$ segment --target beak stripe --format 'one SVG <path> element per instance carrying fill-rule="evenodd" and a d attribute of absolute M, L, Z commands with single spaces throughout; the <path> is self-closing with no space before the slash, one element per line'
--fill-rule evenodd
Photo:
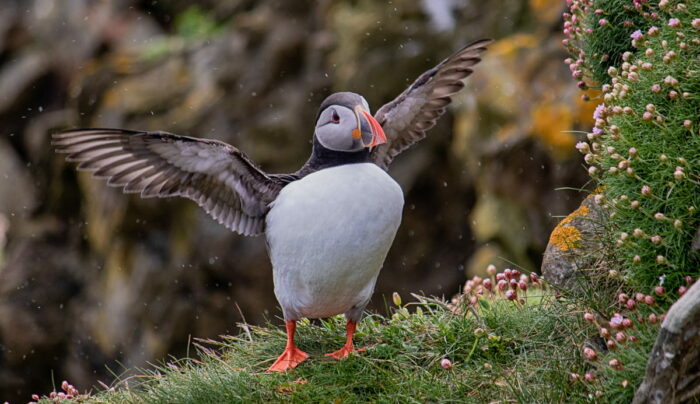
<path fill-rule="evenodd" d="M 361 109 L 360 111 L 363 115 L 370 125 L 373 137 L 371 143 L 367 147 L 373 147 L 387 142 L 386 136 L 381 126 L 372 115 L 365 111 L 366 110 Z"/>

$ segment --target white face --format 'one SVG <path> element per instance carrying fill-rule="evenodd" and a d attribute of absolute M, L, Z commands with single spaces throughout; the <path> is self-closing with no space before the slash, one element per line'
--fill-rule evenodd
<path fill-rule="evenodd" d="M 331 105 L 322 112 L 316 124 L 315 133 L 317 139 L 324 147 L 331 150 L 348 152 L 359 151 L 365 147 L 362 140 L 362 135 L 357 125 L 361 125 L 354 111 L 344 106 L 336 105 Z"/>

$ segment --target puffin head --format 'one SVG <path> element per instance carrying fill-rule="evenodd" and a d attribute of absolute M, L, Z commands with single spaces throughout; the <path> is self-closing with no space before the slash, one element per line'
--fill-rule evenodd
<path fill-rule="evenodd" d="M 323 147 L 331 150 L 345 152 L 356 152 L 366 148 L 385 143 L 387 139 L 381 126 L 371 115 L 367 101 L 359 94 L 348 92 L 339 92 L 328 96 L 322 103 L 319 110 L 314 136 Z"/>

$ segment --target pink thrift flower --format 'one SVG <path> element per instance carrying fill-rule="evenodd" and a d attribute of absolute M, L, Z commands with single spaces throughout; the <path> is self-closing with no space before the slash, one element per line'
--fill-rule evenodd
<path fill-rule="evenodd" d="M 680 20 L 677 18 L 670 18 L 668 22 L 668 26 L 673 27 L 675 28 L 680 26 Z"/>
<path fill-rule="evenodd" d="M 593 118 L 596 119 L 603 119 L 603 114 L 605 110 L 605 105 L 602 103 L 595 108 L 593 115 Z"/>
<path fill-rule="evenodd" d="M 611 327 L 616 329 L 621 327 L 624 319 L 619 313 L 616 313 L 610 320 Z"/>

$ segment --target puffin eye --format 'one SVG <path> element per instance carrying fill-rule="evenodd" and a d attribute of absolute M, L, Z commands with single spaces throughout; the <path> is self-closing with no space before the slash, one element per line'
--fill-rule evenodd
<path fill-rule="evenodd" d="M 340 123 L 340 117 L 336 111 L 334 110 L 333 109 L 331 121 L 333 123 Z"/>

